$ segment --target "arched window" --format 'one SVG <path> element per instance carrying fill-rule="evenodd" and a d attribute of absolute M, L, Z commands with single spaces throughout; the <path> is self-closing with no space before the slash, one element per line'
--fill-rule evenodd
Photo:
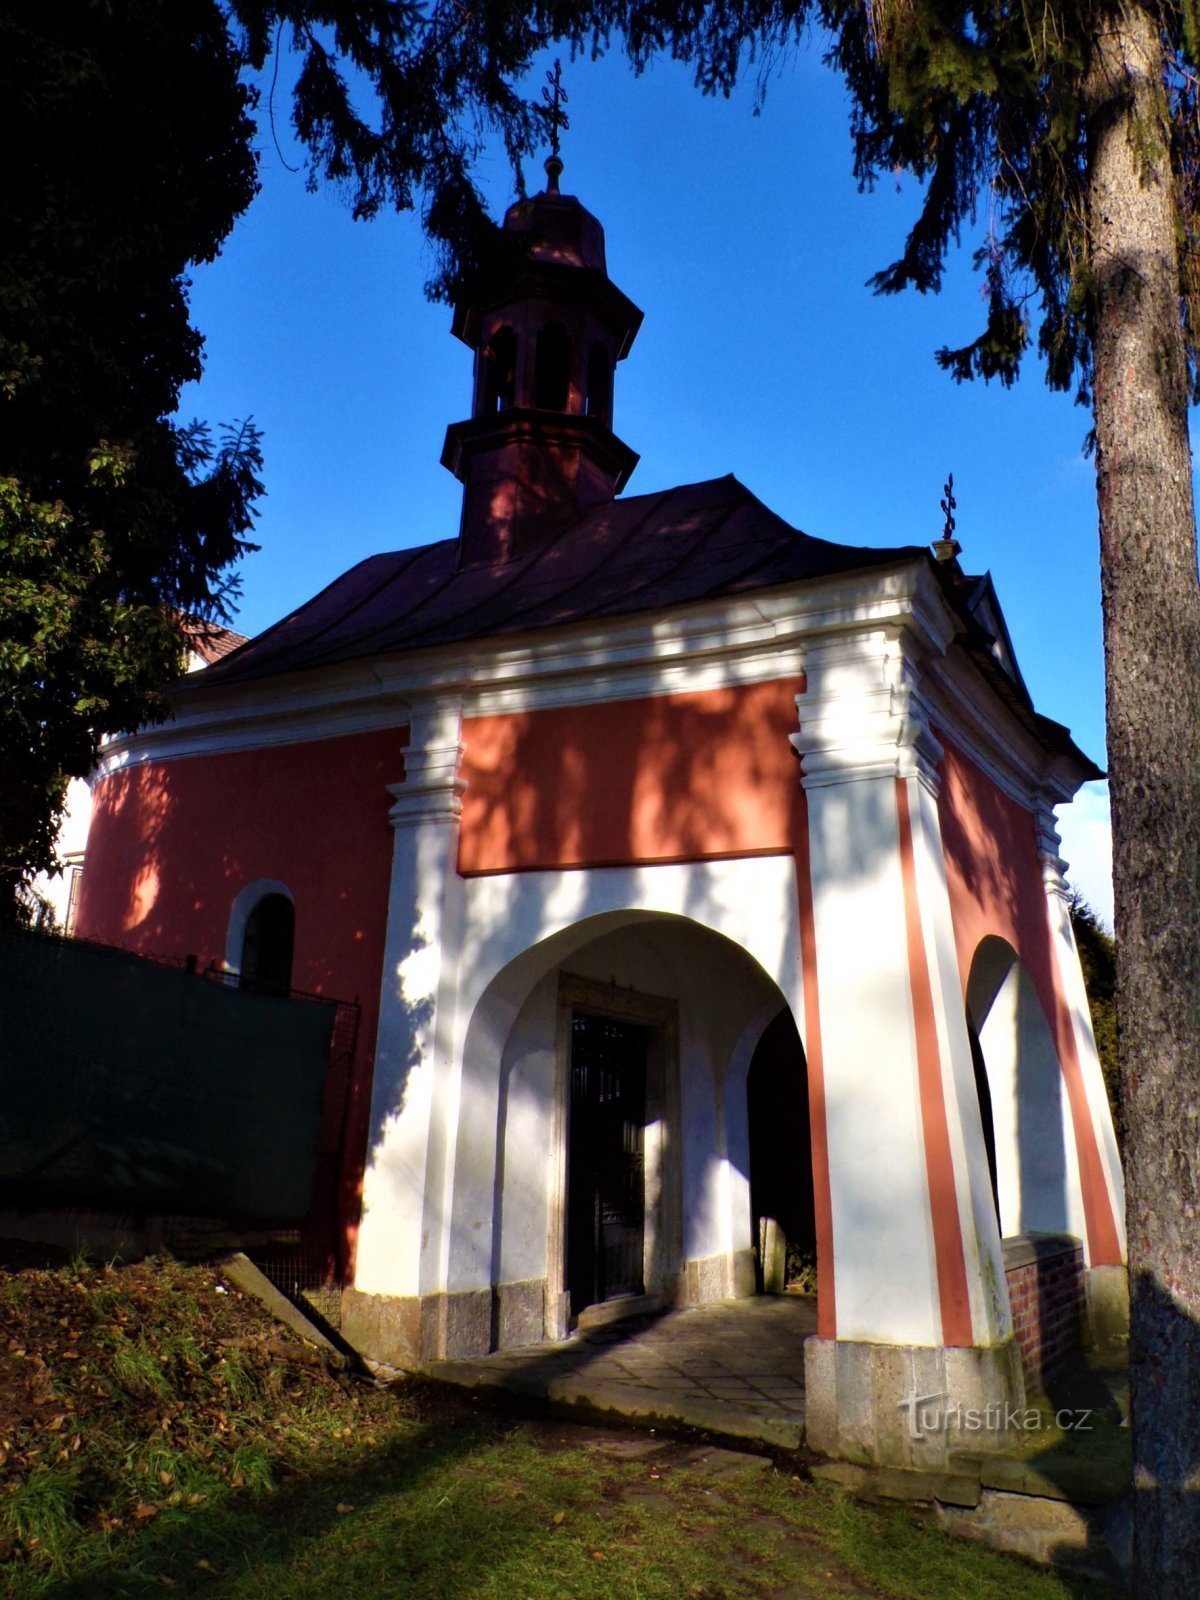
<path fill-rule="evenodd" d="M 570 343 L 568 333 L 561 323 L 548 323 L 539 331 L 536 343 L 534 405 L 542 409 L 565 411 L 568 404 L 570 364 Z"/>
<path fill-rule="evenodd" d="M 288 988 L 291 981 L 294 939 L 294 910 L 291 900 L 283 894 L 271 893 L 258 900 L 246 921 L 239 966 L 240 988 Z"/>
<path fill-rule="evenodd" d="M 588 416 L 595 416 L 606 425 L 610 425 L 612 420 L 613 386 L 612 366 L 605 345 L 595 340 L 590 346 L 588 356 L 586 409 Z"/>
<path fill-rule="evenodd" d="M 483 353 L 483 380 L 481 414 L 487 415 L 510 408 L 515 404 L 516 381 L 517 339 L 512 327 L 504 326 L 498 330 Z"/>

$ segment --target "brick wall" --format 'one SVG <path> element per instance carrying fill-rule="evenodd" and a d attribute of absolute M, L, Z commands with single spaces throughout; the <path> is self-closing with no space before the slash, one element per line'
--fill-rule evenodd
<path fill-rule="evenodd" d="M 1082 1346 L 1085 1300 L 1082 1243 L 1069 1235 L 1029 1234 L 1003 1241 L 1006 1276 L 1016 1339 L 1022 1355 L 1027 1384 L 1036 1389 Z"/>

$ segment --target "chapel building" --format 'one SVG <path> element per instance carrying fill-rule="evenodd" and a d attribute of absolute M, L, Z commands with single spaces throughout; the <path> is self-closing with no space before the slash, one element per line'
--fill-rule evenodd
<path fill-rule="evenodd" d="M 471 416 L 449 428 L 442 460 L 464 485 L 458 536 L 365 560 L 262 635 L 171 689 L 174 720 L 110 743 L 97 779 L 78 927 L 83 936 L 150 952 L 183 952 L 363 1005 L 343 1154 L 343 1331 L 373 1361 L 401 1367 L 563 1338 L 581 1317 L 756 1294 L 777 1275 L 779 1241 L 817 1263 L 817 1333 L 806 1348 L 811 1445 L 883 1461 L 905 1455 L 896 1406 L 914 1383 L 975 1405 L 1020 1398 L 1024 1381 L 1010 1242 L 1060 1238 L 1093 1308 L 1119 1297 L 1124 1258 L 1122 1173 L 1073 936 L 1052 810 L 1098 770 L 1026 692 L 990 578 L 964 574 L 954 546 L 846 547 L 795 531 L 732 476 L 624 496 L 637 456 L 615 433 L 615 379 L 642 314 L 608 276 L 601 224 L 560 186 L 552 157 L 546 190 L 509 208 L 495 270 L 454 312 L 453 331 L 476 356 Z"/>

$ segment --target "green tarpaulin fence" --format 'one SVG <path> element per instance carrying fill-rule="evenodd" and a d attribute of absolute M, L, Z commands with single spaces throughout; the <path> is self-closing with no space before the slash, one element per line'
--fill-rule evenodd
<path fill-rule="evenodd" d="M 278 1222 L 300 1220 L 309 1209 L 336 1003 L 243 991 L 211 978 L 104 947 L 19 932 L 0 933 L 0 1205 L 67 1206 Z"/>

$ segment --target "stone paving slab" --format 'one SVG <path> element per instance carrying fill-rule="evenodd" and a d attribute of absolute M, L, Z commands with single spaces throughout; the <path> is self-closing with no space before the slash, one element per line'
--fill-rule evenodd
<path fill-rule="evenodd" d="M 575 1334 L 560 1343 L 535 1345 L 470 1360 L 433 1362 L 423 1370 L 432 1378 L 466 1387 L 485 1386 L 638 1421 L 660 1419 L 778 1448 L 797 1449 L 803 1442 L 804 1398 L 804 1339 L 816 1329 L 815 1302 L 809 1297 L 792 1295 L 732 1301 L 638 1317 Z"/>

